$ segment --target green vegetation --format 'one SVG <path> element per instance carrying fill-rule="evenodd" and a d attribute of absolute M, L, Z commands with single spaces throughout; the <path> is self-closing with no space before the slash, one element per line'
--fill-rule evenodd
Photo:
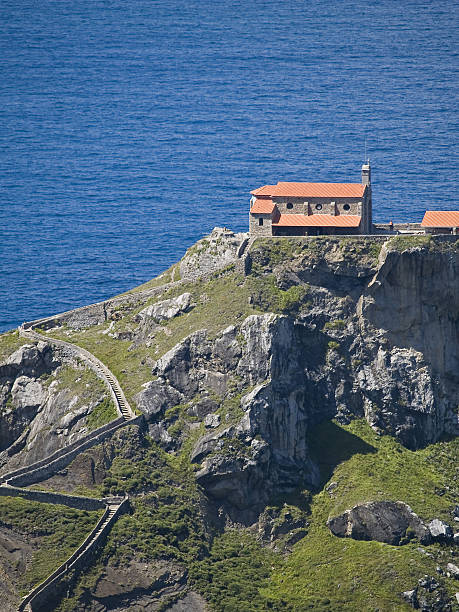
<path fill-rule="evenodd" d="M 173 451 L 167 453 L 148 438 L 139 437 L 134 445 L 128 437 L 110 441 L 114 457 L 104 482 L 90 494 L 111 495 L 130 493 L 131 513 L 120 518 L 113 527 L 97 566 L 80 578 L 72 597 L 60 607 L 70 610 L 85 587 L 92 586 L 106 563 L 121 566 L 131 560 L 147 562 L 165 558 L 188 568 L 192 588 L 202 593 L 216 612 L 271 610 L 289 612 L 308 610 L 382 612 L 410 610 L 400 597 L 402 591 L 413 588 L 423 574 L 436 575 L 435 565 L 445 565 L 445 548 L 437 544 L 429 547 L 427 556 L 412 539 L 403 547 L 394 547 L 375 542 L 358 542 L 333 536 L 326 526 L 327 519 L 360 502 L 375 500 L 402 500 L 426 521 L 436 517 L 448 520 L 459 493 L 457 489 L 459 442 L 446 440 L 413 453 L 392 438 L 374 434 L 365 421 L 357 420 L 345 426 L 332 422 L 322 423 L 311 432 L 309 443 L 312 457 L 320 465 L 321 485 L 313 496 L 309 491 L 298 492 L 295 499 L 272 500 L 280 510 L 273 527 L 282 525 L 286 514 L 309 522 L 306 535 L 295 547 L 288 558 L 262 547 L 249 530 L 231 529 L 220 535 L 205 515 L 205 502 L 194 475 L 199 466 L 190 464 L 190 451 L 196 438 L 205 430 L 188 412 L 194 401 L 177 405 L 165 411 L 164 424 L 173 439 Z M 196 330 L 206 328 L 211 339 L 230 324 L 240 325 L 247 316 L 261 312 L 304 313 L 309 306 L 311 288 L 305 284 L 288 285 L 298 269 L 322 259 L 327 265 L 365 265 L 369 276 L 376 265 L 382 243 L 359 238 L 323 237 L 301 239 L 257 239 L 251 250 L 253 263 L 250 275 L 244 278 L 231 266 L 203 280 L 173 286 L 138 304 L 119 305 L 119 319 L 83 330 L 62 329 L 51 333 L 82 346 L 98 356 L 117 376 L 130 401 L 151 378 L 154 361 Z M 186 292 L 191 293 L 193 309 L 159 325 L 138 324 L 137 314 L 148 305 Z M 240 396 L 248 392 L 234 375 L 225 397 L 214 396 L 222 422 L 216 432 L 241 418 Z M 347 325 L 342 318 L 326 322 L 318 340 L 325 359 L 327 346 L 330 360 L 341 345 L 332 337 Z M 65 374 L 60 384 L 74 388 L 81 384 L 81 392 L 97 389 L 80 370 L 72 374 Z M 91 429 L 110 419 L 110 404 L 106 395 L 87 420 Z M 400 236 L 390 246 L 400 251 L 411 246 L 430 246 L 430 237 Z M 177 278 L 178 264 L 158 278 L 132 291 L 149 290 Z M 223 451 L 230 456 L 246 452 L 244 441 L 223 438 Z M 454 586 L 452 579 L 440 578 L 452 595 Z M 285 264 L 286 274 L 284 278 L 278 264 Z M 362 364 L 355 358 L 351 367 L 357 368 Z M 204 240 L 199 249 L 210 249 Z M 244 337 L 238 333 L 237 340 L 243 345 Z M 188 253 L 198 252 L 195 245 Z"/>
<path fill-rule="evenodd" d="M 376 265 L 378 261 L 380 252 L 382 247 L 382 242 L 363 238 L 356 236 L 355 238 L 347 237 L 339 238 L 339 245 L 342 252 L 347 260 L 351 259 L 355 263 L 361 262 L 364 265 L 369 263 Z"/>
<path fill-rule="evenodd" d="M 144 345 L 130 351 L 131 342 L 127 340 L 116 340 L 100 333 L 108 328 L 108 324 L 104 323 L 103 325 L 92 327 L 82 331 L 74 331 L 58 330 L 46 333 L 49 335 L 78 345 L 88 350 L 101 360 L 113 372 L 120 382 L 128 401 L 132 401 L 133 395 L 140 391 L 143 383 L 151 379 L 151 366 L 147 365 L 145 359 L 149 352 Z"/>
<path fill-rule="evenodd" d="M 88 416 L 87 423 L 90 430 L 97 428 L 117 418 L 118 415 L 115 406 L 107 388 L 104 384 L 91 369 L 80 363 L 77 368 L 66 365 L 61 367 L 56 373 L 56 378 L 58 382 L 58 391 L 70 390 L 70 392 L 78 397 L 77 403 L 73 404 L 71 410 L 73 411 L 96 400 L 100 400 L 96 407 Z"/>
<path fill-rule="evenodd" d="M 296 313 L 303 308 L 307 308 L 311 303 L 304 299 L 308 293 L 308 285 L 294 285 L 285 290 L 279 289 L 275 276 L 271 274 L 258 277 L 256 272 L 246 280 L 246 285 L 250 290 L 252 303 L 261 310 L 266 312 L 285 313 L 291 314 Z"/>
<path fill-rule="evenodd" d="M 132 502 L 134 513 L 121 517 L 112 530 L 102 557 L 120 561 L 126 559 L 149 560 L 159 558 L 166 558 L 188 563 L 197 558 L 201 558 L 207 551 L 207 540 L 200 510 L 200 497 L 194 476 L 194 470 L 189 461 L 189 445 L 176 457 L 165 452 L 153 442 L 146 440 L 144 446 L 135 458 L 124 459 L 119 456 L 115 458 L 109 475 L 104 482 L 104 493 L 116 494 L 126 491 L 132 493 L 142 493 L 142 497 L 136 497 Z"/>
<path fill-rule="evenodd" d="M 330 515 L 333 516 L 358 503 L 371 500 L 384 499 L 400 500 L 407 503 L 424 519 L 429 520 L 434 517 L 450 520 L 449 512 L 459 493 L 458 486 L 459 469 L 458 465 L 459 451 L 459 439 L 437 443 L 421 450 L 413 451 L 407 449 L 390 436 L 377 436 L 364 420 L 354 420 L 347 426 L 341 426 L 331 422 L 327 422 L 315 428 L 310 439 L 311 453 L 317 459 L 321 469 L 322 479 L 325 484 L 333 471 L 333 481 L 338 483 L 336 500 L 330 507 Z M 449 490 L 442 496 L 435 495 L 437 491 L 447 486 Z"/>
<path fill-rule="evenodd" d="M 397 235 L 390 239 L 385 247 L 389 250 L 401 252 L 411 248 L 418 247 L 429 247 L 431 242 L 432 237 L 429 235 Z"/>
<path fill-rule="evenodd" d="M 267 586 L 270 573 L 274 568 L 280 564 L 280 558 L 270 550 L 261 548 L 253 536 L 238 530 L 230 530 L 215 538 L 208 556 L 201 561 L 196 561 L 192 563 L 189 569 L 190 578 L 194 588 L 203 594 L 214 610 L 221 612 L 259 611 L 266 610 L 266 600 L 260 593 L 260 588 Z"/>
<path fill-rule="evenodd" d="M 106 424 L 115 419 L 119 416 L 114 405 L 113 401 L 106 396 L 102 401 L 98 403 L 88 416 L 87 421 L 88 430 L 91 431 Z"/>
<path fill-rule="evenodd" d="M 16 330 L 7 332 L 0 335 L 0 362 L 3 362 L 5 360 L 21 346 L 25 344 L 33 343 L 33 341 L 28 340 L 19 336 L 19 332 Z"/>
<path fill-rule="evenodd" d="M 343 330 L 346 326 L 345 320 L 337 319 L 335 320 L 326 322 L 324 326 L 324 331 L 331 330 Z"/>
<path fill-rule="evenodd" d="M 312 430 L 309 441 L 313 456 L 320 464 L 322 480 L 321 491 L 313 497 L 308 535 L 295 546 L 294 551 L 282 567 L 275 570 L 271 576 L 269 586 L 261 590 L 269 603 L 268 609 L 296 611 L 311 609 L 325 611 L 336 610 L 352 612 L 356 610 L 371 611 L 378 609 L 382 612 L 411 610 L 401 599 L 400 592 L 413 588 L 424 574 L 437 575 L 435 568 L 438 563 L 445 565 L 444 553 L 448 549 L 437 545 L 428 547 L 432 557 L 418 550 L 419 544 L 414 541 L 402 547 L 395 547 L 376 542 L 368 542 L 337 538 L 331 534 L 326 526 L 326 520 L 359 503 L 374 500 L 400 500 L 406 502 L 426 521 L 435 517 L 451 520 L 450 511 L 457 498 L 459 440 L 440 442 L 418 451 L 409 451 L 389 436 L 377 436 L 364 420 L 357 420 L 345 427 L 332 422 L 324 423 Z M 444 584 L 452 596 L 454 592 L 453 581 L 446 579 Z M 330 494 L 325 489 L 330 481 L 337 484 Z"/>
<path fill-rule="evenodd" d="M 250 252 L 255 265 L 255 273 L 270 266 L 275 266 L 281 263 L 289 264 L 295 260 L 302 261 L 306 263 L 319 259 L 325 261 L 341 259 L 345 264 L 367 266 L 374 268 L 377 264 L 382 244 L 379 240 L 374 240 L 359 236 L 352 237 L 321 236 L 317 237 L 289 238 L 259 238 L 253 244 Z"/>
<path fill-rule="evenodd" d="M 0 526 L 21 534 L 34 549 L 32 563 L 28 563 L 25 571 L 20 578 L 19 587 L 21 594 L 25 594 L 42 581 L 73 553 L 93 528 L 101 516 L 103 511 L 81 511 L 64 506 L 33 502 L 17 497 L 0 497 Z"/>
<path fill-rule="evenodd" d="M 103 333 L 109 327 L 106 323 L 83 330 L 74 331 L 61 329 L 49 332 L 53 336 L 76 344 L 88 350 L 106 364 L 119 380 L 128 400 L 132 402 L 135 394 L 142 390 L 142 383 L 152 380 L 151 363 L 193 332 L 203 328 L 207 329 L 211 337 L 229 325 L 241 323 L 247 316 L 257 312 L 248 302 L 250 292 L 248 287 L 242 284 L 244 279 L 231 270 L 218 272 L 210 279 L 193 283 L 185 283 L 171 288 L 162 295 L 148 300 L 137 307 L 121 320 L 114 323 L 113 332 L 121 332 L 138 327 L 134 320 L 138 312 L 153 302 L 178 296 L 185 292 L 190 292 L 195 306 L 190 312 L 173 318 L 156 329 L 150 347 L 143 343 L 133 344 L 131 340 L 117 339 Z"/>
<path fill-rule="evenodd" d="M 459 240 L 454 241 L 437 239 L 432 235 L 398 235 L 390 239 L 386 245 L 388 250 L 401 252 L 408 249 L 418 247 L 427 249 L 431 252 L 457 252 L 459 249 Z"/>
<path fill-rule="evenodd" d="M 428 547 L 429 556 L 423 553 L 414 539 L 400 548 L 379 543 L 336 538 L 326 527 L 326 520 L 359 503 L 377 499 L 406 501 L 425 521 L 436 517 L 448 520 L 457 496 L 459 440 L 443 441 L 418 451 L 407 450 L 391 437 L 376 435 L 364 420 L 357 420 L 346 426 L 328 421 L 314 428 L 308 441 L 313 459 L 320 465 L 321 487 L 313 496 L 307 491 L 299 492 L 289 500 L 279 500 L 279 525 L 287 511 L 294 519 L 308 516 L 308 534 L 296 545 L 288 558 L 264 548 L 247 530 L 231 530 L 219 535 L 210 532 L 203 522 L 201 497 L 194 476 L 195 467 L 189 464 L 190 437 L 177 456 L 167 453 L 147 439 L 138 447 L 124 443 L 129 452 L 118 452 L 104 484 L 103 495 L 131 492 L 132 514 L 121 517 L 113 527 L 97 567 L 82 576 L 71 598 L 62 604 L 61 610 L 69 610 L 83 590 L 94 583 L 108 560 L 115 566 L 132 559 L 148 562 L 161 557 L 188 566 L 192 588 L 203 594 L 215 612 L 271 610 L 285 612 L 310 610 L 351 612 L 355 610 L 387 612 L 409 610 L 400 597 L 400 593 L 415 586 L 419 578 L 426 574 L 437 576 L 452 596 L 455 586 L 453 580 L 438 576 L 435 570 L 437 564 L 444 566 L 449 559 L 446 546 L 434 545 Z M 185 413 L 186 404 L 167 410 L 166 418 L 173 423 Z M 325 489 L 331 481 L 337 484 L 330 493 Z"/>
<path fill-rule="evenodd" d="M 273 265 L 289 262 L 300 254 L 304 245 L 305 239 L 297 238 L 257 238 L 254 242 L 251 248 L 250 252 L 254 261 L 261 265 Z"/>

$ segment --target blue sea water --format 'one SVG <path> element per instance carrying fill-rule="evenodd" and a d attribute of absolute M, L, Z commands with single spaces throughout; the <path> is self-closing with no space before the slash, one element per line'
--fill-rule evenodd
<path fill-rule="evenodd" d="M 421 220 L 424 209 L 457 209 L 457 162 L 458 2 L 383 1 L 258 0 L 4 0 L 0 5 L 0 256 L 0 331 L 22 322 L 109 297 L 149 279 L 178 259 L 190 245 L 217 225 L 246 230 L 250 189 L 280 180 L 358 182 L 366 139 L 373 172 L 374 215 L 377 220 Z"/>

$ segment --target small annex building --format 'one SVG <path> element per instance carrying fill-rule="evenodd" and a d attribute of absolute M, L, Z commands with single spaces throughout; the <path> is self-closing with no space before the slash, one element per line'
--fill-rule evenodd
<path fill-rule="evenodd" d="M 266 185 L 251 192 L 249 229 L 252 236 L 299 236 L 333 234 L 370 234 L 372 229 L 371 169 L 369 161 L 362 166 L 361 183 L 321 183 L 279 182 L 275 185 Z"/>
<path fill-rule="evenodd" d="M 424 233 L 435 234 L 450 234 L 459 235 L 459 211 L 433 211 L 426 211 L 420 227 L 424 228 Z"/>

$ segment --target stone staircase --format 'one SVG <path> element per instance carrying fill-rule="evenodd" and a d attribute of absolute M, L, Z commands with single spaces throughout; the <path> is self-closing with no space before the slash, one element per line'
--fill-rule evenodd
<path fill-rule="evenodd" d="M 136 416 L 128 402 L 117 379 L 111 371 L 94 355 L 88 351 L 72 343 L 56 339 L 27 327 L 32 324 L 23 324 L 19 329 L 19 334 L 23 337 L 39 341 L 43 341 L 68 350 L 75 355 L 80 358 L 103 380 L 109 389 L 119 414 L 126 420 L 132 419 Z M 39 325 L 39 322 L 33 324 Z"/>
<path fill-rule="evenodd" d="M 128 497 L 121 498 L 109 498 L 105 500 L 106 507 L 103 515 L 94 528 L 77 550 L 47 578 L 25 596 L 19 605 L 18 612 L 36 612 L 40 610 L 50 610 L 49 601 L 59 595 L 65 585 L 65 579 L 72 572 L 77 572 L 87 566 L 91 558 L 102 544 L 112 525 L 121 512 L 128 508 Z"/>
<path fill-rule="evenodd" d="M 0 476 L 0 495 L 14 495 L 45 503 L 63 503 L 72 507 L 85 507 L 92 509 L 105 506 L 104 514 L 92 531 L 74 553 L 45 580 L 24 597 L 18 608 L 19 612 L 28 611 L 50 610 L 49 603 L 58 597 L 68 580 L 86 567 L 120 513 L 127 509 L 129 502 L 127 497 L 99 499 L 70 496 L 57 493 L 20 488 L 47 479 L 67 465 L 81 452 L 97 444 L 121 427 L 131 424 L 140 424 L 144 415 L 136 415 L 129 404 L 119 383 L 114 374 L 96 357 L 88 351 L 74 344 L 56 339 L 36 331 L 32 328 L 41 324 L 45 320 L 39 320 L 30 323 L 26 323 L 19 327 L 19 333 L 23 337 L 38 341 L 44 341 L 65 349 L 83 360 L 107 384 L 116 407 L 119 417 L 42 460 L 4 474 Z"/>

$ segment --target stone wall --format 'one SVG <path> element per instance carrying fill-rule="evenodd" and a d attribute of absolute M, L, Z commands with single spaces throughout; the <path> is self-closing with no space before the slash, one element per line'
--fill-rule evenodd
<path fill-rule="evenodd" d="M 335 215 L 342 214 L 361 215 L 362 205 L 362 198 L 298 198 L 276 197 L 272 199 L 281 214 L 301 214 L 305 215 L 316 214 L 328 214 Z M 344 206 L 349 206 L 349 209 L 345 209 Z M 289 208 L 289 204 L 293 205 Z"/>
<path fill-rule="evenodd" d="M 272 236 L 272 218 L 271 214 L 252 214 L 251 212 L 250 216 L 249 225 L 250 235 L 255 236 Z M 263 225 L 258 224 L 260 219 L 263 221 Z"/>
<path fill-rule="evenodd" d="M 392 223 L 392 225 L 388 223 L 373 223 L 373 233 L 380 234 L 390 234 L 395 235 L 399 233 L 424 233 L 424 229 L 420 223 Z"/>
<path fill-rule="evenodd" d="M 25 467 L 2 475 L 2 481 L 15 486 L 24 487 L 48 479 L 60 470 L 67 466 L 78 454 L 98 444 L 111 435 L 120 428 L 132 424 L 140 424 L 143 420 L 143 414 L 133 419 L 126 421 L 121 417 L 104 426 L 93 432 L 87 437 L 59 450 L 48 458 Z"/>
<path fill-rule="evenodd" d="M 105 507 L 105 502 L 96 498 L 81 497 L 46 491 L 40 491 L 36 490 L 19 488 L 4 484 L 0 486 L 0 496 L 21 497 L 30 501 L 35 502 L 57 504 L 64 505 L 68 507 L 89 511 L 101 509 Z"/>
<path fill-rule="evenodd" d="M 31 321 L 25 324 L 25 330 L 39 325 L 43 329 L 50 329 L 57 326 L 67 325 L 73 329 L 83 329 L 100 324 L 108 320 L 112 319 L 117 308 L 122 305 L 129 306 L 134 306 L 140 301 L 145 300 L 146 297 L 150 297 L 163 292 L 167 288 L 177 284 L 181 281 L 175 281 L 147 290 L 119 296 L 105 301 L 92 304 L 54 315 Z"/>
<path fill-rule="evenodd" d="M 51 605 L 57 601 L 64 590 L 75 580 L 77 573 L 86 568 L 90 560 L 104 541 L 113 524 L 121 513 L 127 510 L 129 502 L 126 496 L 110 517 L 111 509 L 108 505 L 106 511 L 93 530 L 77 550 L 42 583 L 32 591 L 23 599 L 18 608 L 19 612 L 26 610 L 38 611 L 43 610 L 49 610 Z"/>
<path fill-rule="evenodd" d="M 133 418 L 135 414 L 126 399 L 123 391 L 118 381 L 114 375 L 100 360 L 87 350 L 71 343 L 60 340 L 38 333 L 33 330 L 33 323 L 25 323 L 19 329 L 21 335 L 27 337 L 37 340 L 42 340 L 52 344 L 64 350 L 69 354 L 74 355 L 84 360 L 85 362 L 108 387 L 114 403 L 117 409 L 118 414 L 124 416 L 124 418 Z"/>

